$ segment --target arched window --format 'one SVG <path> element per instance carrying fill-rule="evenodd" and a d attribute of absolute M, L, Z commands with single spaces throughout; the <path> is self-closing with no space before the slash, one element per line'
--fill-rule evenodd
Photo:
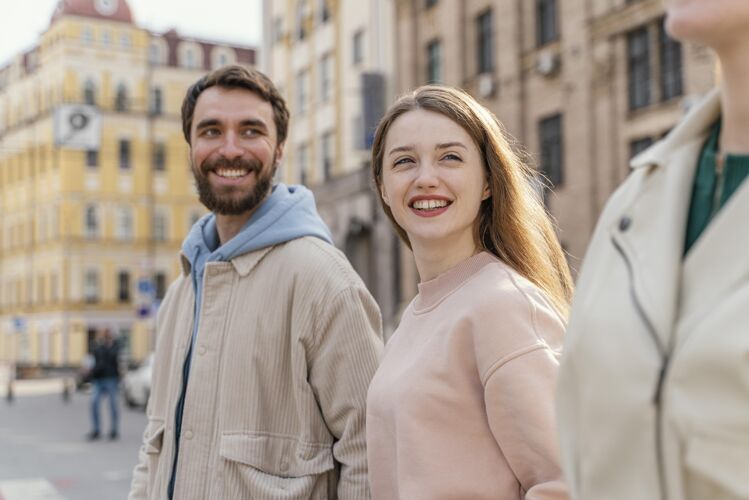
<path fill-rule="evenodd" d="M 83 94 L 83 100 L 85 104 L 90 105 L 95 105 L 96 99 L 96 91 L 94 82 L 90 79 L 87 79 L 84 85 Z"/>
<path fill-rule="evenodd" d="M 163 99 L 162 92 L 161 88 L 157 87 L 153 87 L 151 91 L 150 110 L 151 115 L 158 115 L 162 114 L 163 110 Z"/>
<path fill-rule="evenodd" d="M 307 0 L 297 0 L 296 13 L 296 37 L 298 40 L 302 40 L 306 37 L 307 33 L 307 21 L 309 17 L 309 4 Z"/>
<path fill-rule="evenodd" d="M 97 238 L 99 231 L 99 221 L 97 207 L 94 205 L 88 205 L 85 210 L 85 236 L 90 239 Z"/>
<path fill-rule="evenodd" d="M 120 83 L 117 88 L 115 100 L 115 107 L 116 111 L 121 112 L 127 111 L 128 107 L 128 96 L 127 89 L 124 83 Z"/>

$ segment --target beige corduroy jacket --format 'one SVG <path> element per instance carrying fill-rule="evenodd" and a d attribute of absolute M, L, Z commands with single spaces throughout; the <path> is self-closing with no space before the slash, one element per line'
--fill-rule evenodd
<path fill-rule="evenodd" d="M 608 204 L 600 220 L 582 268 L 572 310 L 559 377 L 558 404 L 563 461 L 573 500 L 749 500 L 749 182 L 743 182 L 684 257 L 686 223 L 698 156 L 714 122 L 720 116 L 720 94 L 716 91 L 697 107 L 665 139 L 631 161 L 634 171 Z"/>
<path fill-rule="evenodd" d="M 316 238 L 306 237 L 239 256 L 229 262 L 213 262 L 206 264 L 202 302 L 183 416 L 174 499 L 185 500 L 368 499 L 365 435 L 365 403 L 368 384 L 377 367 L 382 348 L 380 314 L 375 302 L 341 252 Z M 159 312 L 152 389 L 147 412 L 148 421 L 138 463 L 135 470 L 129 499 L 165 500 L 175 451 L 175 411 L 181 388 L 183 365 L 193 332 L 194 294 L 188 261 L 182 257 L 183 273 L 168 291 Z"/>

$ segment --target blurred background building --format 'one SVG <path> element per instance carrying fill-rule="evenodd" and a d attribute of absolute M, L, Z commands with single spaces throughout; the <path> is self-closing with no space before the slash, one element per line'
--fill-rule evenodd
<path fill-rule="evenodd" d="M 118 333 L 132 360 L 141 360 L 153 347 L 153 314 L 168 285 L 179 273 L 177 255 L 184 235 L 203 210 L 195 195 L 186 146 L 181 130 L 180 107 L 186 88 L 210 69 L 232 63 L 254 66 L 256 53 L 252 48 L 215 43 L 183 36 L 174 31 L 156 34 L 136 25 L 126 0 L 62 0 L 51 17 L 48 29 L 41 35 L 36 46 L 19 54 L 0 69 L 0 360 L 10 360 L 22 367 L 78 365 L 89 349 L 97 328 L 108 327 Z"/>
<path fill-rule="evenodd" d="M 285 90 L 295 121 L 291 147 L 285 166 L 284 179 L 313 186 L 322 205 L 330 198 L 333 210 L 321 210 L 336 231 L 337 241 L 373 288 L 382 305 L 387 326 L 397 325 L 397 315 L 416 292 L 417 274 L 409 251 L 394 241 L 379 210 L 375 193 L 364 188 L 369 175 L 368 120 L 364 121 L 364 143 L 356 142 L 362 135 L 360 117 L 367 117 L 368 80 L 352 76 L 375 72 L 382 78 L 386 106 L 398 95 L 427 82 L 440 82 L 464 88 L 494 112 L 547 181 L 538 183 L 548 207 L 558 223 L 560 239 L 575 273 L 606 199 L 628 174 L 628 159 L 667 133 L 691 106 L 717 82 L 715 57 L 703 47 L 683 46 L 664 32 L 662 0 L 402 0 L 362 2 L 305 0 L 265 1 L 264 67 Z M 331 174 L 325 174 L 324 140 L 318 138 L 322 117 L 336 139 Z M 366 229 L 356 245 L 348 245 L 349 237 L 362 227 Z M 355 198 L 362 208 L 360 212 L 341 208 Z M 334 63 L 325 62 L 329 53 Z"/>
<path fill-rule="evenodd" d="M 291 110 L 291 125 L 279 181 L 306 184 L 315 192 L 320 213 L 332 229 L 337 247 L 343 249 L 382 307 L 386 333 L 392 331 L 404 306 L 415 294 L 418 277 L 409 251 L 399 242 L 382 212 L 370 182 L 370 148 L 375 124 L 395 97 L 423 83 L 440 82 L 464 88 L 495 112 L 549 186 L 538 183 L 574 269 L 578 267 L 604 202 L 627 175 L 629 159 L 669 131 L 689 107 L 715 84 L 718 77 L 714 56 L 703 47 L 680 44 L 665 35 L 661 0 L 263 0 L 262 67 L 278 85 Z M 185 37 L 173 31 L 156 34 L 136 25 L 125 0 L 65 0 L 36 45 L 0 68 L 0 357 L 31 366 L 77 365 L 85 354 L 96 329 L 104 325 L 118 330 L 136 361 L 152 348 L 153 310 L 178 271 L 176 254 L 189 226 L 202 212 L 193 188 L 186 147 L 181 132 L 179 109 L 186 87 L 208 70 L 228 63 L 255 64 L 255 50 Z"/>

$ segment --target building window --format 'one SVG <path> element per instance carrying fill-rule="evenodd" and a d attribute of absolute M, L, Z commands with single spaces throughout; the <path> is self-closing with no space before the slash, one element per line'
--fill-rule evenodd
<path fill-rule="evenodd" d="M 296 15 L 296 38 L 299 40 L 305 40 L 307 33 L 307 27 L 306 25 L 309 14 L 308 9 L 308 0 L 297 0 Z"/>
<path fill-rule="evenodd" d="M 333 136 L 333 132 L 325 132 L 321 138 L 321 143 L 322 161 L 324 181 L 329 180 L 332 176 L 332 172 L 334 161 Z"/>
<path fill-rule="evenodd" d="M 153 212 L 152 222 L 153 220 L 152 235 L 153 239 L 160 242 L 167 241 L 168 237 L 168 232 L 167 217 L 165 213 L 161 210 L 157 210 Z"/>
<path fill-rule="evenodd" d="M 427 83 L 440 83 L 442 80 L 441 41 L 435 40 L 428 44 L 427 49 Z"/>
<path fill-rule="evenodd" d="M 83 96 L 83 100 L 85 105 L 95 105 L 96 96 L 95 95 L 95 84 L 91 79 L 87 79 L 84 85 Z"/>
<path fill-rule="evenodd" d="M 133 219 L 132 210 L 128 207 L 119 207 L 117 211 L 117 216 L 116 235 L 119 240 L 124 241 L 130 241 L 133 237 Z"/>
<path fill-rule="evenodd" d="M 319 10 L 320 22 L 324 24 L 330 19 L 330 9 L 329 0 L 319 0 Z"/>
<path fill-rule="evenodd" d="M 106 47 L 110 45 L 111 41 L 111 34 L 108 30 L 104 30 L 101 35 L 102 44 Z"/>
<path fill-rule="evenodd" d="M 284 34 L 283 31 L 283 18 L 279 16 L 274 20 L 273 25 L 273 40 L 274 44 L 279 44 L 283 39 Z"/>
<path fill-rule="evenodd" d="M 425 8 L 429 9 L 430 8 L 434 6 L 438 3 L 438 0 L 425 0 Z"/>
<path fill-rule="evenodd" d="M 94 38 L 93 33 L 91 27 L 87 26 L 84 26 L 82 32 L 82 39 L 85 44 L 88 45 L 92 42 Z"/>
<path fill-rule="evenodd" d="M 153 151 L 152 164 L 155 171 L 163 172 L 166 168 L 166 149 L 164 143 L 153 143 Z"/>
<path fill-rule="evenodd" d="M 92 205 L 88 205 L 85 210 L 85 234 L 86 238 L 91 239 L 97 238 L 99 233 L 99 224 L 98 211 L 96 206 Z"/>
<path fill-rule="evenodd" d="M 130 302 L 131 298 L 130 285 L 130 273 L 127 271 L 120 271 L 118 274 L 118 301 L 121 303 L 126 303 Z"/>
<path fill-rule="evenodd" d="M 558 39 L 557 18 L 557 5 L 556 0 L 536 0 L 537 30 L 537 45 L 541 46 Z"/>
<path fill-rule="evenodd" d="M 668 36 L 663 21 L 658 25 L 659 33 L 660 85 L 661 101 L 666 101 L 682 95 L 683 91 L 682 78 L 682 58 L 681 43 Z"/>
<path fill-rule="evenodd" d="M 157 272 L 154 276 L 155 294 L 155 298 L 158 300 L 162 300 L 166 294 L 167 286 L 167 278 L 165 273 L 161 272 Z"/>
<path fill-rule="evenodd" d="M 119 142 L 119 165 L 120 169 L 125 170 L 130 169 L 131 165 L 131 145 L 130 140 L 126 139 L 121 139 Z"/>
<path fill-rule="evenodd" d="M 99 281 L 98 270 L 90 269 L 85 272 L 84 281 L 84 301 L 87 303 L 95 303 L 99 301 Z"/>
<path fill-rule="evenodd" d="M 630 142 L 629 146 L 630 152 L 630 159 L 634 157 L 650 147 L 654 141 L 652 137 L 646 137 L 637 139 Z"/>
<path fill-rule="evenodd" d="M 321 77 L 320 88 L 321 100 L 325 102 L 329 101 L 332 95 L 332 54 L 329 53 L 322 56 L 320 66 L 320 79 Z"/>
<path fill-rule="evenodd" d="M 86 166 L 90 168 L 96 168 L 98 165 L 98 150 L 87 150 L 86 153 Z"/>
<path fill-rule="evenodd" d="M 553 187 L 559 187 L 564 183 L 563 160 L 562 114 L 555 115 L 544 119 L 539 122 L 539 132 L 541 160 L 541 171 L 544 175 L 551 183 Z"/>
<path fill-rule="evenodd" d="M 298 73 L 297 78 L 297 110 L 301 115 L 307 111 L 309 88 L 309 73 L 307 70 L 303 70 Z"/>
<path fill-rule="evenodd" d="M 627 33 L 627 55 L 629 102 L 629 109 L 633 110 L 644 107 L 650 104 L 651 100 L 650 90 L 651 82 L 651 72 L 649 38 L 649 32 L 647 27 L 643 27 Z"/>
<path fill-rule="evenodd" d="M 477 59 L 478 73 L 490 73 L 493 69 L 492 10 L 490 9 L 476 17 L 477 41 Z"/>
<path fill-rule="evenodd" d="M 154 65 L 161 64 L 161 48 L 159 44 L 154 42 L 149 45 L 149 50 L 148 54 L 149 62 Z"/>
<path fill-rule="evenodd" d="M 308 181 L 308 146 L 305 144 L 303 144 L 298 147 L 297 151 L 298 159 L 298 165 L 300 176 L 300 180 L 301 184 L 306 185 Z"/>
<path fill-rule="evenodd" d="M 127 111 L 128 107 L 128 99 L 127 90 L 126 86 L 122 83 L 120 83 L 117 88 L 116 92 L 115 103 L 115 110 L 119 112 L 123 112 Z"/>
<path fill-rule="evenodd" d="M 125 33 L 122 33 L 120 37 L 120 46 L 123 48 L 129 48 L 131 44 L 131 40 L 129 34 Z"/>
<path fill-rule="evenodd" d="M 58 290 L 58 277 L 56 273 L 51 273 L 49 282 L 50 284 L 50 303 L 56 303 L 59 297 Z"/>
<path fill-rule="evenodd" d="M 363 61 L 364 53 L 364 30 L 359 30 L 354 33 L 353 37 L 352 46 L 352 60 L 355 65 L 360 63 Z"/>
<path fill-rule="evenodd" d="M 163 99 L 162 92 L 161 88 L 155 87 L 151 89 L 150 112 L 153 115 L 161 115 L 163 111 Z"/>

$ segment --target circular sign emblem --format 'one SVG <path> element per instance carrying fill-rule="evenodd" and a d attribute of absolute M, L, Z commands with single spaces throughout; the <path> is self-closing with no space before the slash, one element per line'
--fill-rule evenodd
<path fill-rule="evenodd" d="M 103 15 L 109 16 L 115 13 L 118 7 L 118 0 L 95 0 L 95 7 L 98 12 Z"/>

